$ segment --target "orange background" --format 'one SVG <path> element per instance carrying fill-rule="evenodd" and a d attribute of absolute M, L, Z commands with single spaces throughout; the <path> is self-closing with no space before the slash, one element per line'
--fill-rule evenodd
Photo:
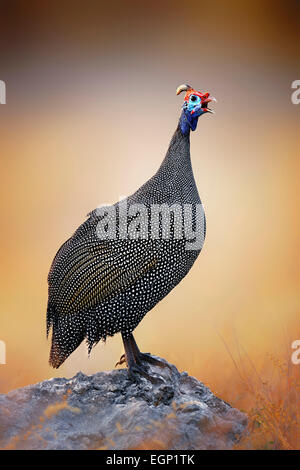
<path fill-rule="evenodd" d="M 299 78 L 299 3 L 292 1 L 192 2 L 65 2 L 53 6 L 50 2 L 24 1 L 1 6 L 0 78 L 7 83 L 7 105 L 0 105 L 1 195 L 1 281 L 0 337 L 7 345 L 7 365 L 0 365 L 0 393 L 54 376 L 72 376 L 79 370 L 89 373 L 113 368 L 123 351 L 119 335 L 96 347 L 89 358 L 83 344 L 57 372 L 48 367 L 49 342 L 45 338 L 48 269 L 58 248 L 75 230 L 91 209 L 131 193 L 155 172 L 165 154 L 180 113 L 182 97 L 175 97 L 176 86 L 185 82 L 202 91 L 208 91 L 218 98 L 215 116 L 203 116 L 191 138 L 191 152 L 195 176 L 207 216 L 207 238 L 202 252 L 191 272 L 176 289 L 146 316 L 135 332 L 140 348 L 166 358 L 210 386 L 225 399 L 241 406 L 234 365 L 222 340 L 234 354 L 246 355 L 267 375 L 271 373 L 269 354 L 286 358 L 296 372 L 300 367 L 290 363 L 292 341 L 300 338 L 299 309 L 300 254 L 299 139 L 300 107 L 291 103 L 291 82 Z"/>

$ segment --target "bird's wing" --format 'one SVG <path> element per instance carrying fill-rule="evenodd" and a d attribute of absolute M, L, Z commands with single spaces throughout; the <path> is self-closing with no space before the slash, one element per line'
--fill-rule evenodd
<path fill-rule="evenodd" d="M 114 296 L 123 291 L 140 279 L 150 270 L 155 269 L 158 259 L 152 244 L 145 240 L 100 240 L 94 235 L 94 231 L 85 228 L 84 236 L 74 236 L 61 247 L 53 261 L 48 278 L 49 288 L 49 304 L 59 314 L 70 314 L 88 310 L 104 301 L 110 296 Z"/>

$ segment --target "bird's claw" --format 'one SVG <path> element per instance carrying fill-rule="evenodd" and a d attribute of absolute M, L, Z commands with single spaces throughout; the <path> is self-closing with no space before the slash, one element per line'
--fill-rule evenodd
<path fill-rule="evenodd" d="M 134 381 L 138 381 L 140 377 L 141 376 L 145 378 L 151 382 L 153 384 L 158 385 L 164 383 L 165 381 L 161 378 L 155 375 L 150 375 L 145 368 L 137 364 L 133 364 L 135 365 L 131 365 L 128 369 L 129 378 Z"/>
<path fill-rule="evenodd" d="M 125 363 L 126 363 L 126 357 L 124 353 L 120 358 L 119 360 L 115 365 L 115 367 L 122 365 Z"/>
<path fill-rule="evenodd" d="M 140 353 L 139 358 L 140 361 L 143 362 L 147 362 L 155 366 L 155 365 L 160 367 L 165 368 L 167 367 L 171 369 L 171 367 L 165 362 L 155 358 L 148 353 Z"/>

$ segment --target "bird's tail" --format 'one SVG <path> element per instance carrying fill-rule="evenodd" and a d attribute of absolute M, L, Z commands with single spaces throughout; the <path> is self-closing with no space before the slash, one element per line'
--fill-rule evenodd
<path fill-rule="evenodd" d="M 52 326 L 52 341 L 49 360 L 49 364 L 54 368 L 58 368 L 81 343 L 84 338 L 86 333 L 79 315 L 73 314 L 58 314 L 54 308 L 48 305 L 47 318 L 47 336 Z"/>
<path fill-rule="evenodd" d="M 49 360 L 49 364 L 55 369 L 59 368 L 62 363 L 67 359 L 68 355 L 65 351 L 62 350 L 59 344 L 56 340 L 53 334 Z"/>

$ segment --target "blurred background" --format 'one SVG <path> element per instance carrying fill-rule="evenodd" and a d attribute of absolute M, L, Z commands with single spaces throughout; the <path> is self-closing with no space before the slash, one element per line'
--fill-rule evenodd
<path fill-rule="evenodd" d="M 56 2 L 29 0 L 0 3 L 0 77 L 7 85 L 7 105 L 0 105 L 1 205 L 1 282 L 0 337 L 7 346 L 7 365 L 0 365 L 0 393 L 55 376 L 72 376 L 80 370 L 89 374 L 113 368 L 123 351 L 120 335 L 96 347 L 89 358 L 84 344 L 56 371 L 47 366 L 50 342 L 46 340 L 45 317 L 47 298 L 47 274 L 56 251 L 84 220 L 87 213 L 102 203 L 113 202 L 133 192 L 155 172 L 163 158 L 179 117 L 183 97 L 175 95 L 176 87 L 183 82 L 217 97 L 216 114 L 201 117 L 196 132 L 191 135 L 191 153 L 195 177 L 207 216 L 207 238 L 202 252 L 190 273 L 175 290 L 147 315 L 136 330 L 136 339 L 142 350 L 162 356 L 201 380 L 227 401 L 248 411 L 254 406 L 241 373 L 241 366 L 250 381 L 255 374 L 276 391 L 280 387 L 274 377 L 274 362 L 283 361 L 286 373 L 299 380 L 300 367 L 291 363 L 291 342 L 300 338 L 299 306 L 300 294 L 300 195 L 299 191 L 300 107 L 291 103 L 291 82 L 300 78 L 300 5 L 297 0 L 277 1 L 166 1 Z"/>

